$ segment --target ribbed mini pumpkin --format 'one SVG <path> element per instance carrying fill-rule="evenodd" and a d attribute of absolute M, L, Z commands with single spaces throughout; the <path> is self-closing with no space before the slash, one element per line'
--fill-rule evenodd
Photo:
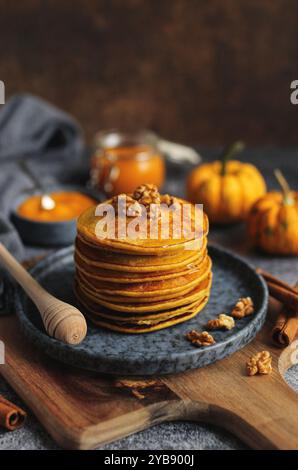
<path fill-rule="evenodd" d="M 275 191 L 269 192 L 258 200 L 252 207 L 248 220 L 248 230 L 249 238 L 253 245 L 271 254 L 294 255 L 298 255 L 298 192 L 291 191 L 287 182 L 280 171 L 276 169 L 275 174 L 277 179 L 282 188 L 282 192 Z"/>
<path fill-rule="evenodd" d="M 245 163 L 235 160 L 229 160 L 244 149 L 244 144 L 238 141 L 228 147 L 223 153 L 221 160 L 203 164 L 193 170 L 190 174 L 187 181 L 187 191 L 188 199 L 194 203 L 200 203 L 204 205 L 204 210 L 207 214 L 211 222 L 224 224 L 236 222 L 246 219 L 250 209 L 255 201 L 265 194 L 266 190 L 265 182 L 262 176 L 256 167 L 251 164 Z"/>

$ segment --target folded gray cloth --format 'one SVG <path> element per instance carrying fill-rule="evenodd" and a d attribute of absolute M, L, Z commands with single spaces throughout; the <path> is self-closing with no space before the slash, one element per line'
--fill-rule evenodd
<path fill-rule="evenodd" d="M 13 96 L 3 108 L 0 114 L 0 160 L 3 159 L 18 157 L 25 154 L 38 154 L 53 149 L 67 151 L 74 150 L 74 156 L 82 151 L 82 141 L 78 125 L 74 121 L 69 115 L 39 98 L 26 94 Z"/>
<path fill-rule="evenodd" d="M 12 204 L 18 194 L 27 189 L 34 188 L 35 182 L 30 176 L 30 172 L 44 187 L 49 184 L 75 182 L 75 177 L 81 165 L 84 146 L 80 129 L 77 123 L 67 114 L 39 98 L 25 94 L 12 97 L 0 110 L 0 241 L 19 259 L 24 258 L 24 250 L 19 235 L 9 220 L 9 215 Z M 11 310 L 12 284 L 2 269 L 0 275 L 0 314 Z M 26 162 L 29 173 L 23 171 L 22 162 Z"/>

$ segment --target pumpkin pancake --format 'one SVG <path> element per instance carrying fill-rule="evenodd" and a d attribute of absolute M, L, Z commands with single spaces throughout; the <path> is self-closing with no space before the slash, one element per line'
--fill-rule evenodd
<path fill-rule="evenodd" d="M 78 234 L 76 241 L 76 253 L 82 261 L 95 268 L 101 268 L 120 271 L 131 272 L 149 272 L 158 270 L 161 271 L 167 271 L 187 265 L 199 257 L 200 255 L 203 256 L 206 250 L 207 240 L 204 239 L 201 250 L 197 250 L 193 251 L 189 250 L 184 250 L 180 253 L 164 256 L 154 256 L 128 255 L 119 253 L 111 252 L 107 250 L 93 247 L 82 240 Z"/>
<path fill-rule="evenodd" d="M 103 248 L 112 249 L 121 253 L 131 253 L 152 255 L 156 255 L 160 254 L 164 255 L 183 250 L 194 249 L 200 249 L 203 238 L 207 235 L 209 228 L 208 217 L 202 212 L 202 237 L 197 238 L 194 230 L 196 211 L 195 206 L 184 200 L 176 198 L 177 203 L 183 205 L 188 205 L 190 208 L 190 220 L 184 223 L 185 233 L 189 229 L 189 235 L 178 238 L 173 238 L 173 212 L 169 213 L 169 234 L 164 238 L 162 233 L 157 233 L 159 238 L 154 238 L 150 237 L 149 228 L 149 223 L 147 223 L 147 238 L 138 237 L 134 238 L 125 237 L 121 239 L 118 229 L 118 218 L 116 214 L 115 233 L 113 237 L 111 233 L 108 238 L 103 237 L 97 228 L 97 224 L 101 222 L 105 217 L 97 215 L 102 207 L 103 211 L 105 205 L 115 206 L 115 202 L 112 198 L 99 205 L 96 208 L 92 207 L 81 214 L 78 220 L 77 229 L 81 239 L 92 246 L 92 245 Z M 159 232 L 161 231 L 161 224 L 165 217 L 166 212 L 161 206 L 161 216 L 157 222 Z M 132 219 L 127 216 L 124 222 L 127 230 Z"/>
<path fill-rule="evenodd" d="M 205 280 L 189 292 L 189 293 L 177 296 L 171 299 L 160 301 L 154 301 L 150 303 L 128 304 L 123 304 L 100 299 L 84 286 L 82 282 L 80 285 L 80 293 L 84 298 L 96 303 L 101 306 L 107 307 L 111 310 L 118 312 L 136 313 L 166 311 L 165 310 L 185 305 L 197 301 L 209 293 L 211 282 L 211 273 Z"/>
<path fill-rule="evenodd" d="M 111 300 L 115 303 L 120 304 L 118 303 L 125 304 L 140 304 L 140 298 L 136 297 L 112 296 L 112 299 L 110 295 L 106 294 L 98 293 L 98 291 L 95 295 L 94 290 L 91 289 L 93 294 L 97 300 L 104 300 L 110 302 Z M 149 303 L 161 301 L 169 300 L 173 299 L 173 293 L 168 293 L 170 294 L 158 295 L 152 297 L 143 297 L 142 295 L 141 302 L 144 303 Z M 90 286 L 87 282 L 82 280 L 83 279 L 76 278 L 76 281 L 79 282 L 83 289 L 90 291 Z M 185 295 L 192 291 L 194 287 L 188 287 L 178 293 L 180 296 Z"/>
<path fill-rule="evenodd" d="M 102 319 L 94 318 L 94 316 L 87 311 L 86 315 L 95 325 L 111 330 L 122 333 L 129 333 L 134 334 L 147 333 L 170 327 L 175 325 L 186 321 L 192 318 L 198 314 L 204 307 L 208 301 L 208 296 L 202 300 L 200 304 L 195 307 L 190 307 L 188 311 L 178 316 L 171 319 L 161 321 L 152 325 L 136 325 L 132 326 L 128 324 L 117 322 L 112 322 L 106 319 Z"/>
<path fill-rule="evenodd" d="M 192 262 L 185 266 L 171 270 L 172 271 L 161 272 L 157 270 L 148 272 L 138 272 L 140 273 L 132 272 L 118 272 L 115 270 L 109 270 L 100 268 L 96 268 L 85 261 L 83 261 L 78 253 L 74 255 L 76 267 L 82 273 L 82 277 L 96 280 L 117 283 L 131 283 L 155 281 L 174 278 L 180 275 L 184 275 L 194 270 L 198 270 L 207 257 L 207 249 L 203 257 L 195 259 Z"/>
<path fill-rule="evenodd" d="M 94 300 L 99 302 L 102 300 L 116 305 L 121 304 L 126 304 L 125 309 L 131 304 L 137 305 L 157 303 L 157 302 L 162 303 L 165 301 L 171 301 L 181 297 L 182 296 L 186 296 L 196 289 L 196 291 L 206 284 L 210 277 L 212 273 L 211 269 L 204 273 L 195 285 L 195 287 L 192 283 L 184 288 L 178 292 L 162 294 L 157 293 L 153 296 L 146 296 L 144 295 L 140 297 L 125 296 L 113 295 L 105 294 L 94 289 L 86 280 L 81 278 L 80 275 L 76 276 L 76 281 L 81 285 L 83 289 L 90 298 L 94 298 Z"/>
<path fill-rule="evenodd" d="M 81 303 L 88 311 L 93 317 L 95 320 L 101 318 L 113 321 L 113 322 L 126 323 L 134 325 L 144 324 L 148 324 L 148 325 L 173 318 L 182 314 L 187 311 L 191 308 L 195 308 L 200 305 L 202 301 L 205 297 L 204 296 L 200 299 L 192 302 L 182 306 L 174 308 L 161 312 L 149 312 L 143 315 L 131 313 L 115 312 L 106 307 L 97 305 L 86 299 L 79 300 Z M 81 287 L 77 286 L 75 288 L 76 295 L 80 295 L 79 291 Z"/>
<path fill-rule="evenodd" d="M 200 270 L 195 269 L 184 275 L 179 275 L 174 278 L 148 282 L 140 282 L 127 285 L 128 284 L 115 284 L 104 281 L 99 281 L 88 276 L 88 282 L 96 293 L 108 294 L 114 297 L 118 295 L 120 296 L 135 297 L 142 298 L 142 296 L 153 297 L 157 295 L 172 293 L 174 295 L 188 287 L 196 287 L 203 279 L 207 277 L 211 269 L 211 261 L 208 255 Z M 78 274 L 79 279 L 82 279 L 82 274 Z M 87 280 L 84 276 L 82 280 Z"/>

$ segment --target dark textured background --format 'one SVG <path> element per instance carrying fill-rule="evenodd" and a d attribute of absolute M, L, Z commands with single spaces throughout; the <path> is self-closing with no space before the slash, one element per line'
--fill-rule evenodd
<path fill-rule="evenodd" d="M 250 144 L 298 144 L 297 123 L 298 107 L 290 104 L 290 82 L 298 77 L 298 35 L 297 30 L 298 2 L 294 0 L 87 0 L 25 0 L 12 2 L 0 0 L 0 79 L 5 81 L 7 95 L 26 90 L 42 96 L 73 113 L 80 121 L 89 139 L 96 129 L 114 126 L 127 127 L 150 127 L 171 139 L 210 145 L 225 143 L 237 137 L 243 138 Z"/>

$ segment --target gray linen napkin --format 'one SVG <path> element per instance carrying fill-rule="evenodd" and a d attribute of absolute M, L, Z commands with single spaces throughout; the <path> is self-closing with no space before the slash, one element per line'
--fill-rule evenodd
<path fill-rule="evenodd" d="M 0 115 L 0 159 L 10 159 L 23 154 L 37 154 L 52 149 L 58 149 L 66 151 L 72 149 L 76 155 L 82 150 L 82 141 L 78 125 L 74 121 L 69 115 L 39 98 L 26 94 L 13 96 L 2 109 Z"/>
<path fill-rule="evenodd" d="M 5 105 L 0 107 L 0 241 L 19 259 L 23 259 L 25 251 L 19 236 L 9 219 L 10 210 L 15 199 L 20 192 L 34 187 L 34 182 L 21 168 L 20 161 L 26 161 L 26 165 L 39 181 L 44 185 L 60 182 L 75 182 L 75 175 L 79 173 L 79 169 L 81 165 L 84 146 L 80 128 L 72 117 L 41 99 L 27 94 L 13 96 Z M 13 284 L 4 271 L 0 269 L 0 315 L 12 311 L 12 295 Z"/>

